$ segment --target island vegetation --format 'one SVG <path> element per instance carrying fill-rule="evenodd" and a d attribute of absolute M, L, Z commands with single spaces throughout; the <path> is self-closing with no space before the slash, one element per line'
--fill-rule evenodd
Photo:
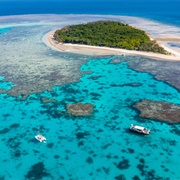
<path fill-rule="evenodd" d="M 59 42 L 63 43 L 82 44 L 86 45 L 99 46 L 106 47 L 119 48 L 131 50 L 143 51 L 159 53 L 164 54 L 168 54 L 168 52 L 162 47 L 158 45 L 156 41 L 150 39 L 150 38 L 145 31 L 135 28 L 127 24 L 122 23 L 117 21 L 99 21 L 95 22 L 90 22 L 86 24 L 82 24 L 67 26 L 63 28 L 56 30 L 54 34 L 54 38 Z"/>

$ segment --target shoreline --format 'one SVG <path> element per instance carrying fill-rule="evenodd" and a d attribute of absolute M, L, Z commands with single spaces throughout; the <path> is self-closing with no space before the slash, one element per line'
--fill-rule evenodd
<path fill-rule="evenodd" d="M 157 60 L 176 61 L 174 62 L 180 61 L 180 52 L 178 52 L 170 47 L 169 47 L 165 44 L 170 41 L 173 38 L 171 37 L 166 37 L 165 40 L 160 37 L 153 38 L 155 41 L 157 38 L 157 43 L 161 46 L 167 51 L 171 53 L 173 55 L 167 55 L 150 52 L 141 51 L 129 50 L 117 48 L 103 47 L 98 46 L 82 45 L 78 44 L 62 43 L 57 42 L 53 37 L 55 30 L 54 31 L 50 31 L 50 32 L 44 35 L 43 39 L 45 44 L 55 50 L 62 52 L 68 52 L 80 54 L 89 55 L 97 55 L 101 56 L 106 55 L 134 55 L 147 57 L 152 58 Z M 178 41 L 179 43 L 180 41 L 180 40 Z"/>

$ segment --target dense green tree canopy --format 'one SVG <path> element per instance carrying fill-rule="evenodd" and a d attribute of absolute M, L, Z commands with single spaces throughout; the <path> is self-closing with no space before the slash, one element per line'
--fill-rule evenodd
<path fill-rule="evenodd" d="M 65 27 L 56 31 L 54 35 L 54 38 L 59 42 L 67 43 L 80 44 L 90 45 L 97 46 L 101 46 L 117 48 L 121 48 L 125 49 L 134 50 L 149 51 L 153 52 L 166 54 L 167 52 L 154 41 L 151 41 L 149 37 L 146 33 L 145 31 L 141 30 L 138 29 L 123 23 L 116 21 L 98 21 L 96 22 L 92 22 L 85 24 L 74 25 Z"/>

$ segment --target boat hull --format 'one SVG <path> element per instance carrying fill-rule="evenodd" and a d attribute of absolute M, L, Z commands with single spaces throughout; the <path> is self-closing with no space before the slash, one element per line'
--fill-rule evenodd
<path fill-rule="evenodd" d="M 147 135 L 150 134 L 150 130 L 144 127 L 140 126 L 132 125 L 131 123 L 130 130 L 138 133 Z"/>

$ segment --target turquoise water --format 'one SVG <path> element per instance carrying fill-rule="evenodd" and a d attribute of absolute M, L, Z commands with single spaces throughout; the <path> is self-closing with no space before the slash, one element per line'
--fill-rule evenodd
<path fill-rule="evenodd" d="M 8 31 L 12 29 L 10 28 L 0 28 L 0 35 L 7 32 Z"/>
<path fill-rule="evenodd" d="M 0 77 L 0 89 L 3 90 L 7 90 L 11 89 L 14 85 L 13 83 L 4 81 L 5 77 L 1 76 Z"/>
<path fill-rule="evenodd" d="M 139 117 L 139 112 L 133 107 L 134 103 L 145 99 L 170 102 L 180 105 L 180 95 L 179 91 L 165 82 L 156 80 L 156 69 L 161 69 L 162 65 L 168 69 L 173 67 L 172 62 L 168 67 L 168 62 L 159 64 L 154 60 L 143 58 L 131 56 L 112 56 L 96 57 L 55 51 L 43 44 L 42 37 L 48 32 L 68 24 L 79 23 L 101 19 L 103 17 L 79 16 L 51 16 L 30 16 L 8 17 L 0 18 L 1 26 L 13 28 L 1 28 L 0 43 L 0 121 L 0 159 L 1 163 L 0 174 L 0 179 L 14 180 L 25 179 L 45 179 L 99 180 L 124 179 L 128 180 L 151 179 L 176 180 L 180 179 L 179 170 L 180 147 L 179 136 L 180 124 L 172 125 Z M 83 117 L 75 117 L 65 114 L 67 104 L 79 102 L 95 104 L 93 116 Z M 130 124 L 138 124 L 151 129 L 151 134 L 146 137 L 129 131 Z M 153 71 L 154 76 L 149 73 L 136 71 L 129 67 L 132 61 L 136 64 L 143 62 L 144 66 L 151 66 L 157 68 Z M 44 91 L 37 93 L 32 92 L 26 99 L 22 100 L 22 92 L 30 88 L 37 90 L 40 85 Z M 39 142 L 33 137 L 39 132 L 47 138 L 47 144 Z M 166 30 L 173 32 L 179 32 L 174 27 Z M 174 69 L 178 70 L 178 65 L 174 63 Z M 12 92 L 17 92 L 17 96 L 11 96 Z M 135 22 L 141 22 L 141 18 Z M 120 60 L 118 64 L 115 59 Z M 113 17 L 104 17 L 109 19 Z"/>
<path fill-rule="evenodd" d="M 175 180 L 180 178 L 178 168 L 179 168 L 180 146 L 178 130 L 180 125 L 171 125 L 151 120 L 140 118 L 137 111 L 133 108 L 133 104 L 138 101 L 145 99 L 164 101 L 180 104 L 180 93 L 174 88 L 161 81 L 156 80 L 151 74 L 147 73 L 136 72 L 128 66 L 127 62 L 123 62 L 116 64 L 111 64 L 112 57 L 106 57 L 99 59 L 91 59 L 85 64 L 81 66 L 81 71 L 86 72 L 91 70 L 92 74 L 85 74 L 80 78 L 79 82 L 67 84 L 60 86 L 54 86 L 52 91 L 47 91 L 37 94 L 32 94 L 25 100 L 9 96 L 3 93 L 0 96 L 0 115 L 1 119 L 0 130 L 0 137 L 1 153 L 0 160 L 2 163 L 0 170 L 0 179 L 7 179 L 84 179 L 89 180 L 94 179 L 98 180 L 105 179 L 171 179 Z M 90 103 L 95 104 L 94 113 L 91 117 L 74 117 L 64 114 L 66 104 L 77 103 L 75 102 Z M 143 125 L 151 129 L 151 134 L 147 136 L 143 136 L 129 132 L 129 126 L 131 123 Z M 46 144 L 37 142 L 34 137 L 39 130 L 48 139 Z M 43 97 L 52 101 L 47 102 L 43 101 Z"/>

